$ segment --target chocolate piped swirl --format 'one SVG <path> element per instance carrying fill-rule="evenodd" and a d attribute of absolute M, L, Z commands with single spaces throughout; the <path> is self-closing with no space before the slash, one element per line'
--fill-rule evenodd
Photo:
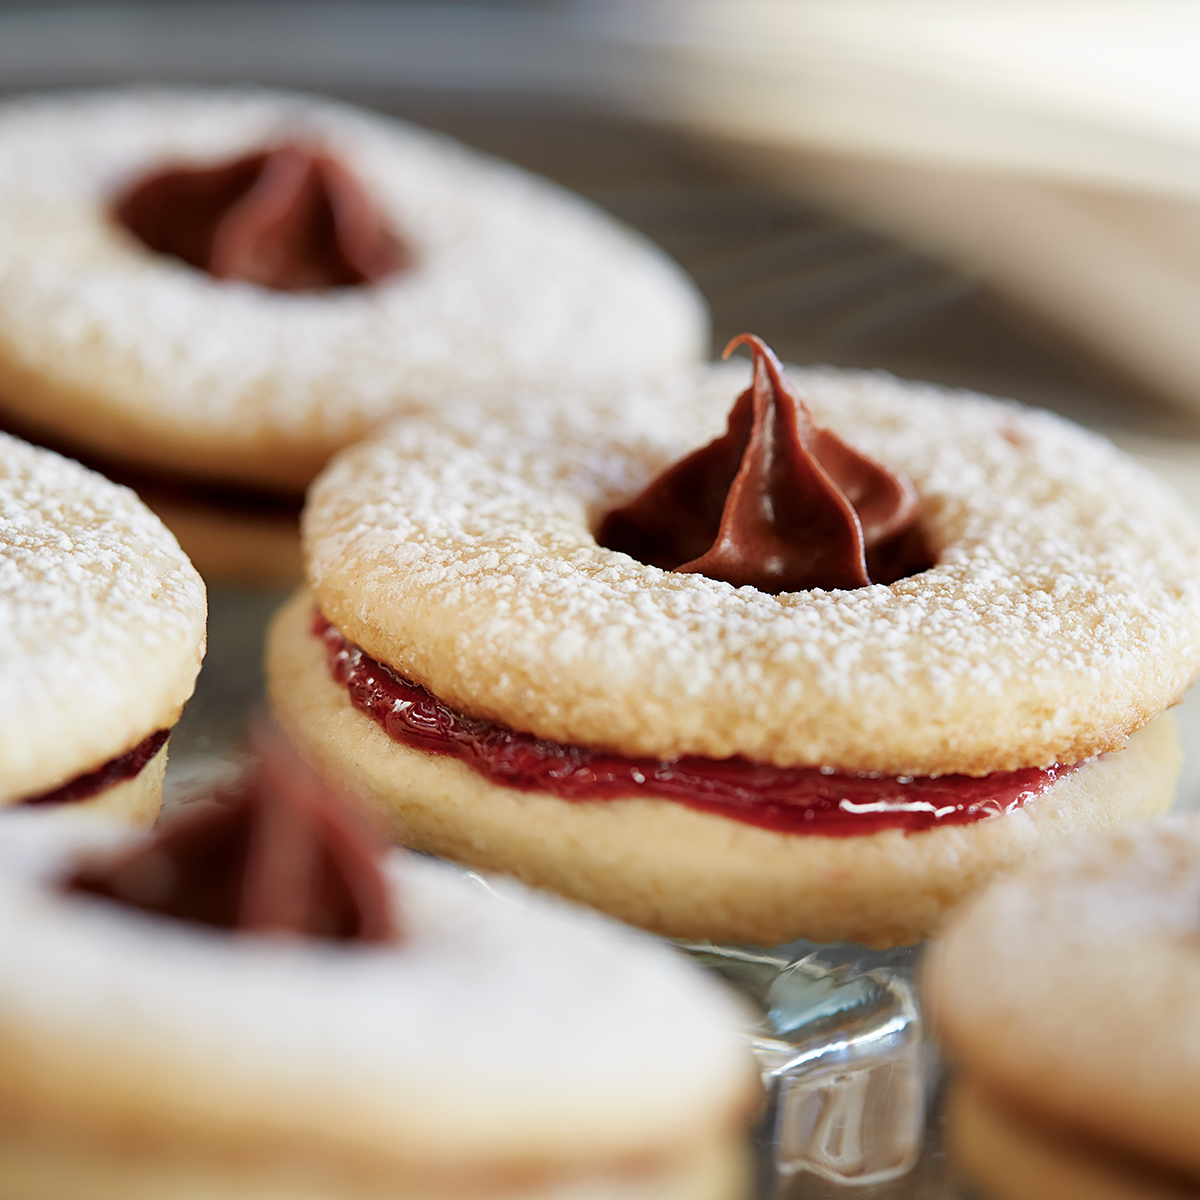
<path fill-rule="evenodd" d="M 152 250 L 175 257 L 220 279 L 245 281 L 276 290 L 298 291 L 353 286 L 377 281 L 409 265 L 407 248 L 387 227 L 355 176 L 330 155 L 299 143 L 286 143 L 209 167 L 168 167 L 135 182 L 113 205 L 113 216 Z"/>
<path fill-rule="evenodd" d="M 771 594 L 815 588 L 846 589 L 893 581 L 927 568 L 933 562 L 916 523 L 917 495 L 909 479 L 863 455 L 816 422 L 806 405 L 790 391 L 777 358 L 760 338 L 743 333 L 727 344 L 725 358 L 739 345 L 749 345 L 755 359 L 753 384 L 735 400 L 725 434 L 668 468 L 632 501 L 606 515 L 597 536 L 598 543 L 664 569 L 701 574 L 739 586 L 752 586 Z"/>
<path fill-rule="evenodd" d="M 379 866 L 380 850 L 360 819 L 335 797 L 274 736 L 260 739 L 260 756 L 254 768 L 210 808 L 167 825 L 152 840 L 111 861 L 86 865 L 67 881 L 68 890 L 92 893 L 141 910 L 222 929 L 376 943 L 397 939 L 387 884 Z"/>

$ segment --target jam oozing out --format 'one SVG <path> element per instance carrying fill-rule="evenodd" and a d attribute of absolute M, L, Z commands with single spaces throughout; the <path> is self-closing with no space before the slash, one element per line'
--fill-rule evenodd
<path fill-rule="evenodd" d="M 51 805 L 75 803 L 89 799 L 109 788 L 136 777 L 161 749 L 168 740 L 170 729 L 162 729 L 149 735 L 130 751 L 109 761 L 92 771 L 79 776 L 58 788 L 24 799 L 21 805 Z"/>
<path fill-rule="evenodd" d="M 66 881 L 67 890 L 95 894 L 155 914 L 220 928 L 347 941 L 384 942 L 398 938 L 389 891 L 379 865 L 382 850 L 366 827 L 302 765 L 277 734 L 259 735 L 256 765 L 210 807 L 170 823 L 152 838 L 113 860 L 87 864 Z"/>
<path fill-rule="evenodd" d="M 456 757 L 495 783 L 519 789 L 546 791 L 573 802 L 643 797 L 666 798 L 694 808 L 778 832 L 849 836 L 890 829 L 915 832 L 937 826 L 966 823 L 1011 811 L 1046 790 L 1071 767 L 1029 768 L 985 776 L 897 777 L 861 776 L 812 767 L 782 768 L 734 757 L 723 761 L 690 756 L 671 761 L 626 757 L 546 740 L 452 710 L 420 686 L 405 679 L 352 644 L 318 612 L 312 633 L 323 640 L 331 673 L 347 690 L 354 706 L 377 722 L 394 741 L 428 752 Z"/>
<path fill-rule="evenodd" d="M 355 176 L 326 152 L 300 143 L 287 142 L 212 166 L 167 166 L 134 183 L 113 205 L 113 216 L 152 250 L 173 256 L 220 279 L 241 280 L 277 290 L 300 291 L 352 286 L 376 281 L 408 266 L 408 251 L 387 227 Z"/>
<path fill-rule="evenodd" d="M 728 343 L 726 357 L 739 345 L 748 345 L 754 357 L 753 383 L 737 398 L 730 413 L 726 433 L 668 468 L 631 501 L 607 514 L 597 534 L 598 543 L 664 569 L 696 574 L 773 594 L 817 588 L 846 589 L 890 582 L 928 568 L 933 560 L 916 520 L 918 503 L 914 487 L 904 475 L 870 459 L 817 423 L 805 404 L 790 390 L 778 359 L 759 337 L 743 333 Z"/>

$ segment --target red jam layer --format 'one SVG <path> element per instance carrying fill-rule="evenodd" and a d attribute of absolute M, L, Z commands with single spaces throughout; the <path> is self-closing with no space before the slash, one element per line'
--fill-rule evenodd
<path fill-rule="evenodd" d="M 77 777 L 59 788 L 22 800 L 21 805 L 67 804 L 86 800 L 113 786 L 136 777 L 165 744 L 170 734 L 170 729 L 162 729 L 151 734 L 127 753 L 111 760 L 92 771 Z"/>
<path fill-rule="evenodd" d="M 547 791 L 566 800 L 579 801 L 657 797 L 778 832 L 849 836 L 891 829 L 916 832 L 937 826 L 968 823 L 1014 810 L 1047 789 L 1072 767 L 1028 768 L 985 776 L 887 777 L 847 774 L 816 767 L 783 768 L 734 757 L 723 761 L 691 756 L 669 761 L 626 757 L 546 740 L 452 710 L 422 687 L 405 679 L 351 644 L 318 612 L 312 631 L 324 641 L 333 679 L 347 687 L 353 706 L 376 721 L 394 741 L 432 753 L 455 756 L 494 783 L 525 790 Z"/>

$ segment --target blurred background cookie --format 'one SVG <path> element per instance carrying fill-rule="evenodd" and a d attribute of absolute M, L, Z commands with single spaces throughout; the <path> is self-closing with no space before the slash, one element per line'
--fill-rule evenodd
<path fill-rule="evenodd" d="M 147 838 L 120 837 L 91 825 L 10 820 L 0 831 L 0 945 L 7 968 L 0 986 L 0 1185 L 6 1196 L 146 1200 L 166 1196 L 379 1200 L 394 1196 L 478 1200 L 739 1200 L 747 1183 L 742 1124 L 757 1093 L 738 1000 L 676 953 L 609 922 L 503 881 L 483 879 L 398 850 L 384 855 L 360 821 L 268 742 L 257 767 L 213 802 Z"/>
<path fill-rule="evenodd" d="M 958 1118 L 965 1165 L 998 1182 L 997 1195 L 1031 1195 L 1013 1189 L 1039 1153 L 1053 1161 L 1074 1160 L 1079 1178 L 1093 1177 L 1093 1186 L 1061 1195 L 1194 1195 L 1200 1178 L 1200 1154 L 1194 1133 L 1200 1120 L 1200 1045 L 1196 1033 L 1200 999 L 1200 965 L 1196 949 L 1200 907 L 1200 821 L 1190 815 L 1090 839 L 1059 849 L 980 897 L 951 926 L 925 970 L 926 999 L 937 1029 L 969 1087 Z M 1094 1179 L 1123 1182 L 1126 1192 L 1100 1189 Z M 1005 1143 L 1027 1147 L 1019 1153 L 1003 1152 Z"/>
<path fill-rule="evenodd" d="M 305 487 L 333 450 L 355 440 L 385 416 L 454 404 L 458 390 L 485 382 L 651 375 L 695 360 L 707 347 L 704 303 L 667 257 L 576 196 L 438 136 L 334 102 L 288 94 L 199 91 L 90 93 L 12 102 L 0 112 L 0 415 L 10 429 L 79 456 L 139 488 L 174 524 L 203 571 L 234 576 L 295 579 L 294 519 Z"/>
<path fill-rule="evenodd" d="M 205 647 L 205 587 L 171 534 L 134 494 L 67 459 L 0 434 L 0 806 L 69 804 L 106 811 L 147 825 L 159 810 L 168 735 L 192 691 Z"/>
<path fill-rule="evenodd" d="M 1102 1144 L 1066 1129 L 1057 1128 L 1011 1105 L 969 1077 L 952 1080 L 946 1101 L 945 1134 L 951 1175 L 992 1200 L 1055 1200 L 1069 1196 L 1074 1200 L 1187 1200 L 1197 1194 L 1187 1179 L 1109 1144 Z"/>

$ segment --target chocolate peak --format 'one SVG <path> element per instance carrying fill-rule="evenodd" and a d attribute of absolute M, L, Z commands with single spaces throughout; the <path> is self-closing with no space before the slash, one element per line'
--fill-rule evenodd
<path fill-rule="evenodd" d="M 287 143 L 211 167 L 171 167 L 153 173 L 133 184 L 113 205 L 113 215 L 153 251 L 174 256 L 221 279 L 240 280 L 279 290 L 318 290 L 374 282 L 408 265 L 407 249 L 387 230 L 356 177 L 329 155 L 298 143 Z"/>
<path fill-rule="evenodd" d="M 694 573 L 773 594 L 817 588 L 852 589 L 874 582 L 889 583 L 930 566 L 931 558 L 916 525 L 917 495 L 909 480 L 856 451 L 831 432 L 817 425 L 806 405 L 789 391 L 778 359 L 759 337 L 743 333 L 729 342 L 722 357 L 747 344 L 754 355 L 754 382 L 733 404 L 725 434 L 666 470 L 629 503 L 607 514 L 596 538 L 603 545 L 665 569 Z"/>
<path fill-rule="evenodd" d="M 385 942 L 397 939 L 387 883 L 379 867 L 380 848 L 362 822 L 299 762 L 277 733 L 258 738 L 259 757 L 253 769 L 208 809 L 166 825 L 152 840 L 111 861 L 86 865 L 67 881 L 67 889 L 99 895 L 145 911 L 225 929 L 350 941 Z"/>

